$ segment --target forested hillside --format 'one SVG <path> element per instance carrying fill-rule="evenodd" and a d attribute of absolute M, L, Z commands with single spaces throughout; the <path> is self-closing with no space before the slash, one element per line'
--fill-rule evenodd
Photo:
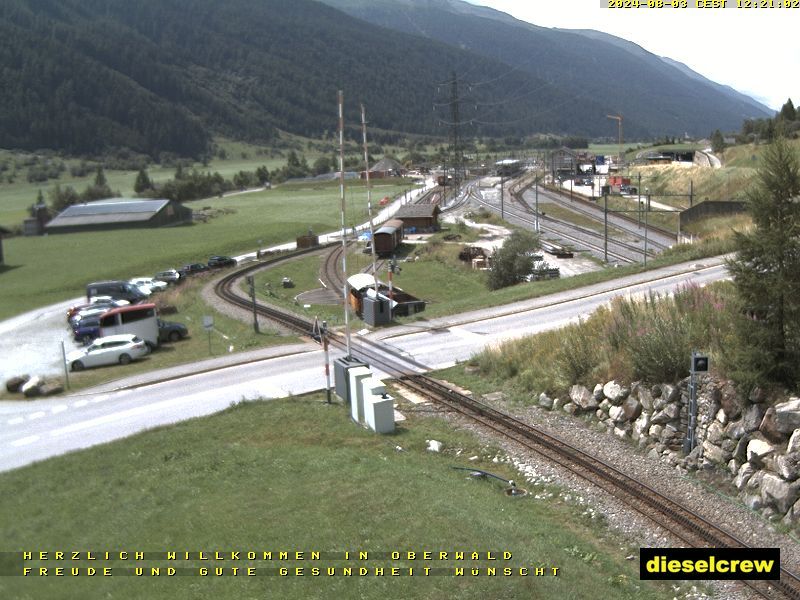
<path fill-rule="evenodd" d="M 164 152 L 193 157 L 207 156 L 212 136 L 267 143 L 279 129 L 313 138 L 332 133 L 337 125 L 336 92 L 345 91 L 347 124 L 358 125 L 360 103 L 366 103 L 372 131 L 448 136 L 452 119 L 451 98 L 458 97 L 463 136 L 523 136 L 537 132 L 592 137 L 615 133 L 605 115 L 623 111 L 626 135 L 639 138 L 683 134 L 708 135 L 715 129 L 737 128 L 753 109 L 740 106 L 660 60 L 640 60 L 635 53 L 589 37 L 524 25 L 501 13 L 450 1 L 386 3 L 346 0 L 348 10 L 407 32 L 385 29 L 313 0 L 4 0 L 0 8 L 0 147 L 32 150 L 50 148 L 74 154 L 96 154 L 123 147 L 155 157 Z M 447 84 L 454 73 L 460 82 L 458 90 Z"/>
<path fill-rule="evenodd" d="M 196 156 L 205 152 L 211 133 L 255 141 L 269 140 L 277 128 L 314 137 L 337 128 L 336 90 L 345 90 L 349 123 L 358 122 L 359 101 L 367 104 L 372 127 L 385 130 L 446 135 L 449 130 L 438 123 L 450 114 L 433 112 L 433 101 L 447 99 L 450 90 L 439 86 L 453 72 L 471 71 L 478 77 L 488 78 L 506 66 L 443 44 L 371 26 L 324 5 L 310 0 L 53 0 L 10 0 L 0 4 L 0 60 L 3 82 L 0 91 L 0 146 L 28 149 L 53 148 L 81 154 L 121 146 L 154 155 L 164 151 Z M 496 112 L 497 121 L 522 124 L 518 127 L 484 127 L 479 130 L 497 134 L 532 131 L 548 124 L 524 122 L 527 106 L 500 107 Z M 487 93 L 488 98 L 502 97 L 519 88 L 538 85 L 530 75 L 518 74 Z M 551 119 L 551 131 L 572 129 L 569 119 Z M 566 98 L 551 90 L 540 99 L 554 106 Z"/>
<path fill-rule="evenodd" d="M 510 65 L 517 72 L 529 73 L 564 95 L 567 100 L 548 116 L 554 117 L 579 114 L 584 135 L 595 136 L 599 127 L 605 136 L 616 129 L 606 118 L 605 114 L 623 114 L 625 132 L 634 138 L 683 135 L 708 136 L 716 128 L 726 131 L 737 130 L 745 119 L 771 117 L 772 111 L 752 100 L 707 80 L 682 65 L 678 67 L 630 42 L 598 32 L 546 28 L 518 21 L 503 13 L 457 0 L 321 0 L 374 24 L 440 41 Z M 602 105 L 601 123 L 591 123 L 582 117 L 586 106 Z M 536 92 L 524 88 L 512 97 L 517 102 L 536 101 Z M 503 78 L 495 77 L 499 85 Z M 675 39 L 677 43 L 691 43 Z"/>

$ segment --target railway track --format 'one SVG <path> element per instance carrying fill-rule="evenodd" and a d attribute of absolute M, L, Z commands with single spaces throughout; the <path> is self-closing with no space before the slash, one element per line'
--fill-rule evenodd
<path fill-rule="evenodd" d="M 547 201 L 556 204 L 599 223 L 603 223 L 604 219 L 603 209 L 595 205 L 585 206 L 583 201 L 567 201 L 559 194 L 543 190 L 539 193 L 545 195 Z M 640 241 L 644 241 L 644 234 L 637 229 L 644 225 L 629 217 L 625 215 L 608 212 L 608 218 L 609 226 L 622 230 L 626 234 Z M 648 231 L 653 232 L 648 237 L 648 245 L 655 251 L 663 251 L 670 247 L 670 243 L 667 243 L 666 236 L 660 230 L 648 225 Z M 520 193 L 512 195 L 517 201 L 529 207 L 531 206 L 524 198 L 524 188 Z M 675 237 L 671 235 L 670 240 Z"/>
<path fill-rule="evenodd" d="M 547 215 L 540 214 L 538 218 L 540 229 L 565 241 L 577 247 L 589 249 L 597 254 L 604 255 L 603 236 L 595 231 L 556 219 Z M 636 246 L 608 238 L 608 256 L 617 261 L 627 263 L 638 262 L 638 257 L 642 255 L 642 250 Z M 510 203 L 504 208 L 505 218 L 511 217 L 528 229 L 534 229 L 536 223 L 534 210 L 526 204 L 515 205 Z M 495 213 L 499 212 L 498 208 L 478 195 L 472 195 L 480 204 Z"/>
<path fill-rule="evenodd" d="M 748 548 L 747 544 L 672 499 L 599 459 L 538 428 L 455 391 L 423 373 L 427 367 L 378 342 L 360 338 L 358 347 L 352 347 L 352 354 L 399 380 L 405 385 L 452 411 L 477 422 L 492 431 L 546 457 L 604 490 L 671 533 L 685 545 L 695 547 L 715 547 Z M 215 292 L 226 301 L 249 310 L 254 309 L 250 300 L 237 293 L 237 281 L 256 270 L 269 267 L 307 252 L 302 251 L 288 254 L 246 267 L 223 278 L 215 285 Z M 754 593 L 765 598 L 786 598 L 800 600 L 800 578 L 781 567 L 781 580 L 772 582 L 758 581 L 743 581 Z M 263 316 L 272 319 L 302 335 L 313 336 L 313 323 L 308 319 L 281 310 L 256 303 L 256 311 Z M 339 334 L 331 333 L 329 339 L 332 345 L 344 349 L 346 344 Z"/>

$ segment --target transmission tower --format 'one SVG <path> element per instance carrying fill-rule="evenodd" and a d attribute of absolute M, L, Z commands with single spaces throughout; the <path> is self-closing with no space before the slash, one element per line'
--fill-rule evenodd
<path fill-rule="evenodd" d="M 458 80 L 455 72 L 452 73 L 450 102 L 451 118 L 451 143 L 453 158 L 452 162 L 454 173 L 454 185 L 457 194 L 460 186 L 464 179 L 464 160 L 460 129 L 461 122 L 460 117 L 460 99 L 458 89 Z"/>

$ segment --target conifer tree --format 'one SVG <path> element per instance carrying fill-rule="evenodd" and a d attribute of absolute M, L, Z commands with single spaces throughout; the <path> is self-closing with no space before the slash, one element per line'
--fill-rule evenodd
<path fill-rule="evenodd" d="M 778 138 L 764 153 L 755 185 L 747 191 L 746 199 L 754 227 L 751 231 L 735 233 L 736 255 L 727 262 L 744 312 L 739 324 L 739 336 L 742 350 L 737 359 L 738 373 L 733 376 L 746 386 L 774 383 L 795 387 L 800 383 L 800 253 L 800 157 L 784 139 Z"/>

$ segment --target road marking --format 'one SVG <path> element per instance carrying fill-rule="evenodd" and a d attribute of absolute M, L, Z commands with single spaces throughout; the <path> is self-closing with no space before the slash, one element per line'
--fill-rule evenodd
<path fill-rule="evenodd" d="M 28 415 L 28 419 L 33 420 L 41 418 L 45 416 L 47 414 L 43 411 L 39 411 Z"/>
<path fill-rule="evenodd" d="M 92 403 L 98 403 L 106 400 L 110 397 L 107 395 L 102 395 L 91 400 Z"/>
<path fill-rule="evenodd" d="M 66 411 L 68 408 L 68 406 L 63 404 L 61 405 L 54 406 L 51 410 L 52 415 L 53 414 L 57 414 Z"/>
<path fill-rule="evenodd" d="M 73 405 L 75 407 L 82 407 L 88 405 L 88 400 L 78 400 L 80 401 L 76 401 Z"/>
<path fill-rule="evenodd" d="M 11 419 L 7 422 L 10 425 L 15 425 L 24 422 L 24 418 L 22 417 L 19 417 Z"/>
<path fill-rule="evenodd" d="M 10 443 L 11 445 L 17 447 L 30 444 L 35 442 L 39 440 L 39 435 L 35 435 L 22 438 Z"/>

